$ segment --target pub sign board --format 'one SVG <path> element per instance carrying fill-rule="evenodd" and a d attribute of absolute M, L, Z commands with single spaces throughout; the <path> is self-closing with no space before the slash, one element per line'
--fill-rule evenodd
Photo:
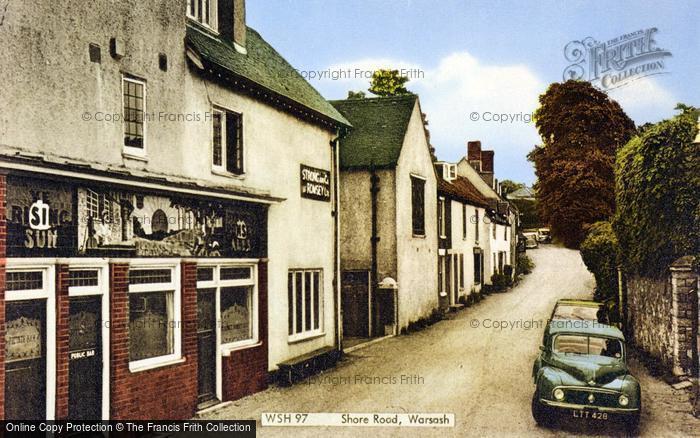
<path fill-rule="evenodd" d="M 312 167 L 301 164 L 300 169 L 301 197 L 321 201 L 330 202 L 330 171 Z"/>
<path fill-rule="evenodd" d="M 254 203 L 155 193 L 94 185 L 74 184 L 30 178 L 8 176 L 7 192 L 8 256 L 15 257 L 53 256 L 122 257 L 211 257 L 252 258 L 266 257 L 267 252 L 267 208 Z"/>
<path fill-rule="evenodd" d="M 74 211 L 74 203 L 73 192 L 70 186 L 38 179 L 18 177 L 10 175 L 7 179 L 6 201 L 7 245 L 7 256 L 51 257 L 60 256 L 70 256 L 75 250 L 77 224 Z"/>

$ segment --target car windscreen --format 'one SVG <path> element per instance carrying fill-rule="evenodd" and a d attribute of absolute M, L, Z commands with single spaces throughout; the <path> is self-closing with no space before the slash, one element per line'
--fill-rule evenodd
<path fill-rule="evenodd" d="M 598 337 L 582 335 L 576 335 L 560 334 L 554 339 L 553 350 L 556 353 L 564 354 L 595 355 L 621 359 L 623 350 L 622 344 L 619 340 L 610 338 Z"/>
<path fill-rule="evenodd" d="M 557 305 L 553 314 L 552 319 L 566 319 L 575 320 L 598 321 L 599 319 L 598 315 L 599 307 L 568 305 Z"/>

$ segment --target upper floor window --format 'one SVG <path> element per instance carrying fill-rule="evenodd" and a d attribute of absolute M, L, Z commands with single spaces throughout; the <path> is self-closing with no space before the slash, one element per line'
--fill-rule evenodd
<path fill-rule="evenodd" d="M 439 227 L 439 236 L 442 238 L 446 238 L 446 219 L 445 198 L 440 197 L 438 201 L 438 209 L 439 219 L 438 223 Z"/>
<path fill-rule="evenodd" d="M 497 237 L 497 226 L 495 222 L 494 221 L 492 230 L 493 238 L 494 239 L 498 238 Z"/>
<path fill-rule="evenodd" d="M 131 78 L 124 77 L 122 85 L 123 93 L 123 116 L 124 138 L 124 147 L 126 152 L 141 155 L 145 154 L 145 145 L 144 141 L 145 127 L 145 117 L 146 85 L 144 81 Z"/>
<path fill-rule="evenodd" d="M 244 174 L 243 146 L 242 125 L 242 115 L 232 112 L 220 109 L 214 109 L 212 117 L 213 128 L 212 149 L 212 163 L 213 169 L 227 172 L 238 175 Z"/>
<path fill-rule="evenodd" d="M 467 206 L 466 204 L 462 204 L 462 223 L 463 239 L 467 239 Z"/>
<path fill-rule="evenodd" d="M 475 222 L 474 220 L 475 226 L 475 241 L 478 242 L 479 240 L 479 226 L 480 218 L 479 211 L 477 208 L 475 211 Z"/>
<path fill-rule="evenodd" d="M 425 204 L 424 198 L 425 192 L 425 180 L 419 177 L 411 176 L 412 200 L 412 230 L 414 235 L 421 236 L 425 236 Z"/>
<path fill-rule="evenodd" d="M 187 0 L 187 16 L 191 19 L 209 28 L 216 30 L 217 26 L 217 0 Z"/>

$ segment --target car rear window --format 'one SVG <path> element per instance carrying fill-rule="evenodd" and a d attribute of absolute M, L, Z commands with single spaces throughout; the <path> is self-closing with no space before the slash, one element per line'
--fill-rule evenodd
<path fill-rule="evenodd" d="M 577 320 L 598 321 L 599 319 L 598 314 L 599 308 L 597 307 L 575 306 L 571 305 L 558 305 L 555 309 L 552 319 L 566 319 Z"/>
<path fill-rule="evenodd" d="M 593 355 L 617 358 L 622 358 L 622 345 L 620 341 L 616 339 L 579 335 L 570 335 L 562 334 L 555 337 L 553 350 L 557 353 L 567 354 Z"/>

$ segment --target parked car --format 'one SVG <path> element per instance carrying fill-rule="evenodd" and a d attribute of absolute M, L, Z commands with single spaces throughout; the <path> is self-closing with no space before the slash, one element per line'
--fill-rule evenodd
<path fill-rule="evenodd" d="M 526 242 L 525 240 L 525 245 L 526 249 L 531 249 L 538 248 L 539 244 L 537 238 L 537 233 L 535 232 L 524 232 L 523 235 L 525 236 Z"/>
<path fill-rule="evenodd" d="M 551 234 L 551 232 L 549 228 L 539 228 L 537 232 L 537 240 L 542 243 L 551 243 L 552 239 Z"/>
<path fill-rule="evenodd" d="M 624 336 L 618 328 L 593 321 L 579 320 L 555 320 L 550 323 L 548 333 L 533 366 L 533 378 L 536 386 L 532 400 L 532 415 L 538 425 L 548 426 L 558 414 L 585 421 L 599 422 L 621 420 L 631 434 L 637 431 L 642 405 L 640 384 L 636 378 L 630 374 L 626 362 L 626 348 Z"/>

